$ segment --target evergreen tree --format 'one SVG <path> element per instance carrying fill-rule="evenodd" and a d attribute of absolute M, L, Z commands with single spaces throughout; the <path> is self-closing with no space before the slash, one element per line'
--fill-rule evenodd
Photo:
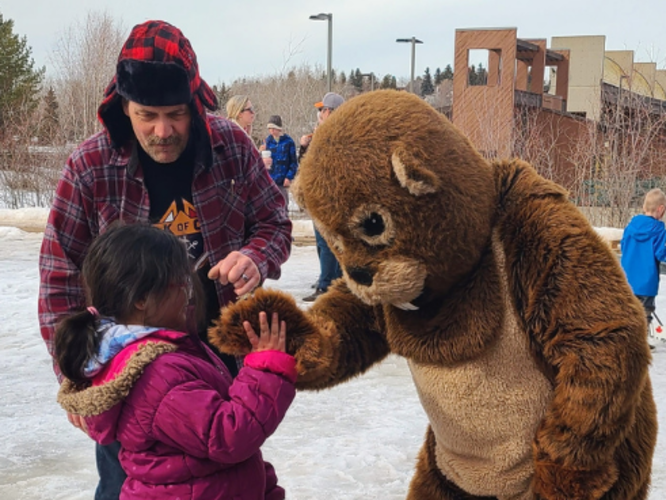
<path fill-rule="evenodd" d="M 389 74 L 385 74 L 380 83 L 380 88 L 382 89 L 386 89 L 391 88 L 390 83 L 391 85 L 391 75 Z"/>
<path fill-rule="evenodd" d="M 434 87 L 432 78 L 429 67 L 426 67 L 421 83 L 420 87 L 421 91 L 421 95 L 424 96 L 430 95 L 434 93 Z"/>
<path fill-rule="evenodd" d="M 486 85 L 487 77 L 487 73 L 480 62 L 477 68 L 473 65 L 468 68 L 469 80 L 469 86 L 479 86 Z"/>
<path fill-rule="evenodd" d="M 355 72 L 354 73 L 354 78 L 352 83 L 353 85 L 359 92 L 363 90 L 363 78 L 362 73 L 359 68 L 356 68 Z"/>
<path fill-rule="evenodd" d="M 340 82 L 343 86 L 346 84 L 347 80 L 347 78 L 343 70 L 340 74 L 339 80 Z"/>
<path fill-rule="evenodd" d="M 395 76 L 392 76 L 391 79 L 391 84 L 390 88 L 395 89 L 397 89 L 397 81 Z"/>
<path fill-rule="evenodd" d="M 225 83 L 221 83 L 219 87 L 213 84 L 212 89 L 216 96 L 220 105 L 222 108 L 231 96 L 230 88 L 225 85 Z"/>
<path fill-rule="evenodd" d="M 0 13 L 0 131 L 2 130 L 13 113 L 24 115 L 26 111 L 32 110 L 38 102 L 38 94 L 44 73 L 44 68 L 35 69 L 33 57 L 31 57 L 32 49 L 28 46 L 26 37 L 21 37 L 13 33 L 14 24 L 12 20 L 5 20 Z"/>
<path fill-rule="evenodd" d="M 51 144 L 57 133 L 60 126 L 59 111 L 59 107 L 54 90 L 51 86 L 49 88 L 43 99 L 43 109 L 38 132 L 40 142 L 47 144 Z"/>
<path fill-rule="evenodd" d="M 479 63 L 476 72 L 478 85 L 486 85 L 487 83 L 487 77 L 488 75 L 486 70 L 483 66 L 482 63 Z"/>
<path fill-rule="evenodd" d="M 454 76 L 454 73 L 452 68 L 450 64 L 447 64 L 447 65 L 442 73 L 442 80 L 452 80 Z"/>
<path fill-rule="evenodd" d="M 442 73 L 440 68 L 438 67 L 437 67 L 434 74 L 434 85 L 437 86 L 443 81 Z"/>

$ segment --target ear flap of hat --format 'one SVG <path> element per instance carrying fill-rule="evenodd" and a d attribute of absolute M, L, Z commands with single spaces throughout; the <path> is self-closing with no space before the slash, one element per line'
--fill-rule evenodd
<path fill-rule="evenodd" d="M 122 106 L 122 97 L 115 91 L 115 79 L 107 90 L 107 94 L 105 99 L 100 106 L 98 110 L 98 118 L 107 131 L 113 147 L 117 149 L 123 146 L 133 135 L 131 123 L 128 117 L 124 112 Z"/>
<path fill-rule="evenodd" d="M 189 103 L 192 99 L 188 74 L 185 69 L 176 63 L 168 62 L 142 61 L 134 59 L 122 59 L 117 66 L 117 92 L 126 99 L 146 106 L 170 106 Z"/>

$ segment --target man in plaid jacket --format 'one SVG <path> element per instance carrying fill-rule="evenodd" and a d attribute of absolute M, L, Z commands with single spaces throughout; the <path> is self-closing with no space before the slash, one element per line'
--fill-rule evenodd
<path fill-rule="evenodd" d="M 282 195 L 266 171 L 257 150 L 244 132 L 226 119 L 207 114 L 205 109 L 217 110 L 217 99 L 208 85 L 200 78 L 196 57 L 189 42 L 178 29 L 162 21 L 149 21 L 134 27 L 119 56 L 116 73 L 97 112 L 104 130 L 83 142 L 68 159 L 57 187 L 46 229 L 40 255 L 39 317 L 41 333 L 53 356 L 55 326 L 60 318 L 86 306 L 80 275 L 80 268 L 90 243 L 116 221 L 127 223 L 150 222 L 181 237 L 186 244 L 193 266 L 201 278 L 200 303 L 205 312 L 193 327 L 205 341 L 207 327 L 223 305 L 252 290 L 267 278 L 278 279 L 281 265 L 290 256 L 291 226 Z M 117 499 L 125 476 L 117 460 L 118 447 L 116 442 L 108 447 L 97 446 L 97 458 L 100 481 L 95 496 L 96 500 Z M 234 361 L 221 356 L 234 374 L 238 371 Z M 68 414 L 73 425 L 82 428 L 82 419 Z M 54 365 L 59 381 L 62 376 Z"/>

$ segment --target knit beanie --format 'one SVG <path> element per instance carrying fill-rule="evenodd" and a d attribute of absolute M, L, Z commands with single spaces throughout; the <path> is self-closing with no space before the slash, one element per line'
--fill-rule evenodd
<path fill-rule="evenodd" d="M 277 115 L 274 115 L 270 116 L 268 121 L 267 128 L 272 128 L 280 130 L 282 130 L 282 121 L 281 116 Z"/>

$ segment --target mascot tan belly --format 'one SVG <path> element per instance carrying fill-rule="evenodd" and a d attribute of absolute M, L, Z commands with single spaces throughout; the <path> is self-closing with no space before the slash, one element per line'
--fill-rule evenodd
<path fill-rule="evenodd" d="M 618 262 L 559 186 L 540 177 L 532 167 L 518 160 L 488 163 L 447 119 L 413 94 L 379 90 L 353 98 L 335 111 L 316 133 L 294 184 L 295 197 L 310 214 L 339 260 L 344 275 L 304 313 L 286 293 L 259 289 L 253 297 L 223 310 L 219 323 L 209 331 L 211 340 L 223 351 L 238 355 L 250 351 L 241 321 L 256 322 L 258 311 L 277 311 L 288 324 L 288 350 L 296 356 L 300 389 L 324 389 L 354 377 L 393 352 L 406 358 L 430 423 L 408 494 L 410 500 L 444 500 L 465 499 L 630 500 L 647 498 L 656 433 L 656 413 L 648 373 L 650 358 L 643 310 L 630 291 Z"/>

